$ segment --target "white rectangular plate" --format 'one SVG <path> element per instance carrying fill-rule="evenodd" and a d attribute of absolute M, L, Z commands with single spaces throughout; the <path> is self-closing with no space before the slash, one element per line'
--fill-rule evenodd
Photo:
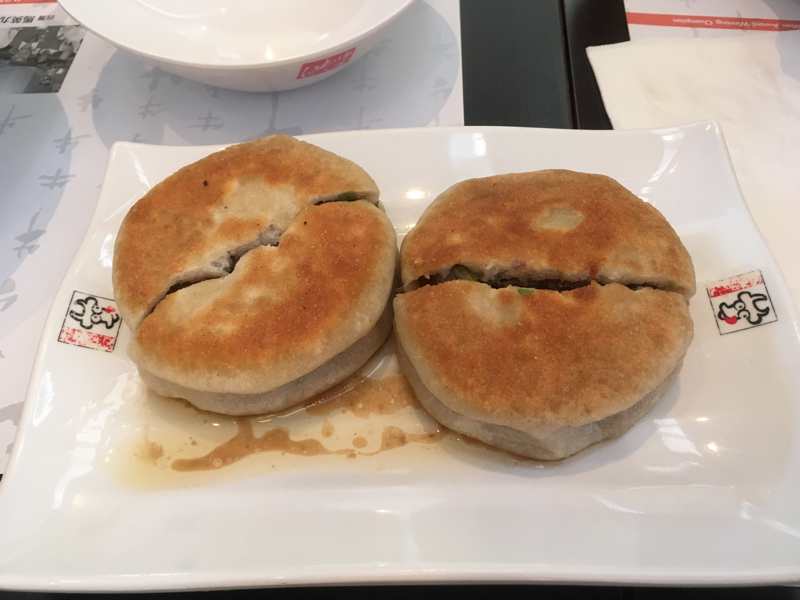
<path fill-rule="evenodd" d="M 403 236 L 432 199 L 450 185 L 466 178 L 551 167 L 608 174 L 662 211 L 682 237 L 695 262 L 699 291 L 690 305 L 696 333 L 678 382 L 650 414 L 621 438 L 554 465 L 520 461 L 450 438 L 438 444 L 411 444 L 370 457 L 257 455 L 218 470 L 180 475 L 158 467 L 160 455 L 133 457 L 135 448 L 182 428 L 168 407 L 146 395 L 124 350 L 131 333 L 123 325 L 113 353 L 57 342 L 74 291 L 112 299 L 110 268 L 116 231 L 127 209 L 160 179 L 217 148 L 161 147 L 119 143 L 113 148 L 99 203 L 88 233 L 54 301 L 43 335 L 11 464 L 0 486 L 0 587 L 49 590 L 159 590 L 307 584 L 446 582 L 555 582 L 657 584 L 758 584 L 800 581 L 800 402 L 798 317 L 783 277 L 743 203 L 719 129 L 710 122 L 652 131 L 602 132 L 490 128 L 429 129 L 323 134 L 304 138 L 359 163 L 377 180 L 388 215 Z M 705 285 L 757 269 L 762 273 L 777 321 L 722 336 Z M 225 438 L 225 424 L 205 423 L 198 439 Z"/>

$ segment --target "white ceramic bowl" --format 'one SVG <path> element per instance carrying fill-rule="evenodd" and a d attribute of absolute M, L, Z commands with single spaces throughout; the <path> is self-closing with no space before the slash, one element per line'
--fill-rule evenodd
<path fill-rule="evenodd" d="M 73 18 L 95 34 L 169 72 L 210 85 L 246 91 L 279 91 L 293 89 L 319 81 L 337 72 L 371 49 L 380 40 L 384 27 L 406 10 L 415 0 L 59 0 L 60 4 Z"/>

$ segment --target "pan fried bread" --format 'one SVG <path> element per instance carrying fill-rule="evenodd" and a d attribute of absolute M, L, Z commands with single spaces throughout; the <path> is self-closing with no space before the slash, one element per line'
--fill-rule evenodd
<path fill-rule="evenodd" d="M 571 291 L 536 290 L 533 294 L 521 295 L 515 287 L 496 289 L 473 281 L 452 281 L 397 296 L 395 314 L 399 342 L 426 389 L 445 406 L 470 419 L 520 430 L 531 435 L 600 421 L 634 405 L 669 376 L 683 357 L 692 338 L 692 324 L 682 295 L 646 288 L 634 291 L 616 283 L 601 286 L 596 283 Z"/>
<path fill-rule="evenodd" d="M 282 236 L 279 246 L 261 246 L 244 255 L 231 274 L 192 285 L 168 295 L 142 323 L 128 351 L 135 363 L 152 374 L 185 387 L 216 393 L 252 394 L 272 390 L 310 372 L 366 335 L 377 323 L 389 300 L 395 265 L 394 230 L 383 212 L 365 201 L 329 203 L 305 208 Z"/>
<path fill-rule="evenodd" d="M 207 410 L 234 415 L 268 413 L 296 404 L 336 384 L 358 369 L 390 334 L 392 318 L 391 298 L 397 263 L 396 231 L 376 201 L 379 191 L 370 177 L 357 165 L 314 146 L 283 136 L 275 136 L 218 152 L 173 174 L 133 206 L 122 224 L 115 248 L 113 280 L 118 306 L 134 334 L 128 350 L 145 383 L 163 395 L 184 398 Z"/>
<path fill-rule="evenodd" d="M 394 299 L 395 324 L 401 365 L 422 405 L 442 424 L 491 445 L 540 460 L 562 459 L 598 441 L 621 435 L 647 413 L 676 380 L 694 332 L 687 301 L 695 289 L 693 263 L 677 235 L 659 212 L 607 177 L 562 171 L 546 171 L 492 177 L 458 183 L 435 200 L 403 242 L 400 257 L 405 292 Z"/>
<path fill-rule="evenodd" d="M 437 197 L 404 240 L 401 261 L 402 282 L 407 290 L 413 289 L 420 278 L 446 273 L 456 264 L 464 265 L 485 281 L 502 275 L 508 278 L 573 281 L 596 280 L 602 283 L 645 284 L 676 291 L 689 298 L 695 293 L 695 277 L 691 259 L 674 230 L 658 211 L 609 177 L 562 170 L 546 170 L 528 173 L 517 173 L 469 180 L 456 184 Z"/>
<path fill-rule="evenodd" d="M 452 429 L 496 447 L 524 456 L 545 460 L 557 460 L 570 456 L 595 443 L 621 436 L 650 411 L 675 381 L 682 366 L 682 362 L 678 363 L 668 377 L 631 407 L 598 421 L 581 425 L 547 429 L 538 429 L 532 432 L 467 417 L 449 408 L 435 397 L 422 382 L 412 363 L 401 346 L 398 346 L 398 358 L 402 369 L 420 402 L 435 419 L 446 424 Z"/>
<path fill-rule="evenodd" d="M 173 286 L 222 276 L 230 269 L 231 259 L 263 243 L 274 243 L 304 206 L 350 192 L 361 198 L 374 202 L 378 197 L 378 189 L 369 175 L 352 162 L 315 146 L 284 135 L 274 136 L 229 147 L 181 169 L 155 186 L 130 209 L 121 226 L 116 240 L 112 276 L 116 302 L 125 321 L 133 330 Z"/>
<path fill-rule="evenodd" d="M 185 398 L 200 409 L 231 415 L 252 415 L 279 411 L 286 407 L 292 406 L 319 394 L 343 381 L 362 366 L 378 349 L 388 336 L 392 328 L 392 304 L 388 302 L 376 325 L 361 338 L 313 370 L 291 381 L 265 392 L 245 393 L 215 392 L 203 391 L 180 385 L 155 375 L 143 367 L 139 367 L 140 376 L 147 386 L 163 396 Z"/>

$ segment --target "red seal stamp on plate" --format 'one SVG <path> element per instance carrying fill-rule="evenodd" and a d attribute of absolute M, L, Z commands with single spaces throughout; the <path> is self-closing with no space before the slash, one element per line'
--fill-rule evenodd
<path fill-rule="evenodd" d="M 114 300 L 77 291 L 74 291 L 58 338 L 58 342 L 109 352 L 113 352 L 122 320 Z"/>
<path fill-rule="evenodd" d="M 299 79 L 315 76 L 337 68 L 347 63 L 352 57 L 357 49 L 355 47 L 335 55 L 315 61 L 303 64 L 301 67 L 297 77 Z"/>
<path fill-rule="evenodd" d="M 777 316 L 762 275 L 759 270 L 747 273 L 716 282 L 707 285 L 707 291 L 718 329 L 721 335 L 747 329 L 777 321 Z"/>

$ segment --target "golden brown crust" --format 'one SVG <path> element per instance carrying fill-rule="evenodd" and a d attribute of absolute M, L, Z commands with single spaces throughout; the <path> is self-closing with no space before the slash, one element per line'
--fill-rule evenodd
<path fill-rule="evenodd" d="M 331 203 L 307 207 L 292 222 L 276 247 L 259 247 L 245 254 L 230 275 L 192 285 L 167 296 L 139 326 L 129 352 L 136 363 L 155 375 L 186 387 L 210 392 L 257 393 L 273 389 L 315 369 L 365 335 L 379 320 L 391 292 L 397 254 L 395 232 L 384 213 L 366 201 Z"/>
<path fill-rule="evenodd" d="M 634 291 L 616 283 L 603 286 L 595 284 L 569 292 L 539 290 L 524 296 L 515 288 L 492 289 L 485 284 L 467 281 L 453 281 L 438 285 L 424 287 L 397 297 L 394 304 L 396 333 L 423 383 L 447 408 L 474 419 L 524 430 L 577 426 L 600 420 L 630 407 L 664 380 L 681 360 L 691 342 L 693 327 L 685 299 L 680 294 L 646 288 Z"/>
<path fill-rule="evenodd" d="M 295 405 L 327 390 L 349 378 L 372 356 L 385 341 L 392 330 L 392 304 L 390 299 L 375 326 L 364 336 L 318 367 L 285 384 L 265 392 L 245 394 L 202 391 L 180 385 L 156 376 L 139 366 L 139 374 L 146 385 L 161 395 L 168 397 L 185 398 L 200 409 L 229 415 L 248 415 L 274 413 Z"/>
<path fill-rule="evenodd" d="M 320 148 L 281 134 L 229 147 L 181 169 L 157 185 L 133 206 L 123 221 L 116 241 L 112 275 L 116 300 L 123 317 L 133 330 L 165 292 L 188 273 L 199 273 L 197 279 L 223 274 L 221 267 L 209 267 L 211 263 L 244 245 L 256 243 L 260 234 L 272 225 L 283 231 L 304 205 L 318 198 L 348 191 L 364 192 L 367 198 L 376 200 L 378 192 L 373 180 L 357 165 Z"/>
<path fill-rule="evenodd" d="M 462 264 L 481 272 L 490 269 L 512 270 L 517 275 L 571 280 L 596 279 L 601 282 L 640 283 L 677 291 L 689 299 L 695 292 L 695 275 L 690 257 L 674 230 L 657 210 L 631 193 L 611 178 L 563 170 L 546 170 L 467 180 L 452 186 L 434 201 L 404 240 L 401 253 L 401 273 L 404 286 L 423 276 L 443 271 L 455 264 Z"/>
<path fill-rule="evenodd" d="M 448 408 L 425 387 L 400 343 L 397 344 L 398 360 L 421 405 L 440 423 L 451 429 L 495 447 L 523 456 L 543 460 L 561 460 L 597 442 L 618 437 L 628 430 L 651 410 L 675 381 L 682 367 L 682 360 L 678 363 L 670 374 L 652 390 L 632 406 L 609 417 L 580 426 L 568 426 L 543 429 L 539 427 L 525 427 L 525 423 L 515 422 L 515 427 L 470 418 Z"/>

